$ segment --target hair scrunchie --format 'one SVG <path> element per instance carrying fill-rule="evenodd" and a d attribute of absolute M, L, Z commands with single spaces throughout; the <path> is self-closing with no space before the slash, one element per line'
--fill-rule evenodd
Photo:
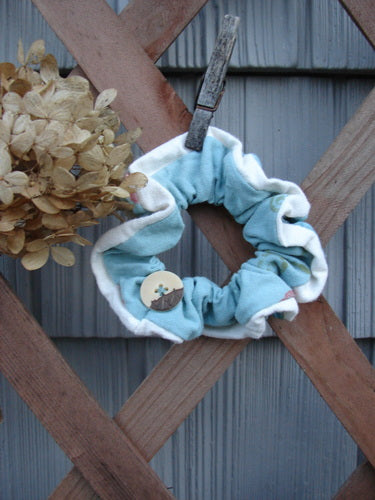
<path fill-rule="evenodd" d="M 238 339 L 247 337 L 260 338 L 264 333 L 267 317 L 273 313 L 291 321 L 298 312 L 298 302 L 314 301 L 320 294 L 327 278 L 327 265 L 319 239 L 310 225 L 305 222 L 310 206 L 302 190 L 295 183 L 266 177 L 257 157 L 251 154 L 244 155 L 240 141 L 224 131 L 210 127 L 201 152 L 192 151 L 184 147 L 186 134 L 177 137 L 151 151 L 134 162 L 129 168 L 129 172 L 143 172 L 148 178 L 148 184 L 139 191 L 139 203 L 144 209 L 143 215 L 111 229 L 98 239 L 92 252 L 91 263 L 99 288 L 124 325 L 137 336 L 159 336 L 177 342 L 193 339 L 202 334 L 213 337 Z M 141 297 L 141 286 L 145 279 L 153 273 L 164 269 L 164 265 L 155 255 L 174 247 L 181 237 L 184 227 L 180 211 L 190 205 L 204 202 L 224 206 L 243 227 L 243 237 L 256 248 L 256 256 L 244 263 L 232 277 L 230 283 L 222 288 L 204 277 L 183 277 L 183 296 L 176 306 L 167 311 L 155 310 L 145 305 Z"/>

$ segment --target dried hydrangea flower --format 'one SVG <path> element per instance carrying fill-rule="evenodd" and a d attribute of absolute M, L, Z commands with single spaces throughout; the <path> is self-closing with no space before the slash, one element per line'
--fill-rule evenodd
<path fill-rule="evenodd" d="M 21 259 L 22 264 L 29 270 L 43 267 L 50 255 L 58 263 L 67 266 L 74 265 L 74 255 L 70 250 L 59 245 L 70 241 L 84 246 L 91 243 L 76 233 L 79 228 L 96 224 L 98 219 L 113 214 L 119 216 L 118 211 L 130 211 L 138 189 L 144 186 L 147 180 L 142 174 L 127 174 L 127 168 L 132 159 L 131 144 L 138 138 L 140 131 L 127 132 L 116 137 L 120 124 L 117 114 L 109 107 L 116 97 L 116 89 L 106 89 L 94 100 L 88 80 L 79 76 L 60 77 L 56 60 L 52 54 L 45 54 L 44 41 L 36 40 L 25 55 L 21 42 L 18 48 L 19 68 L 8 62 L 0 63 L 0 252 Z M 39 72 L 31 67 L 39 63 Z"/>
<path fill-rule="evenodd" d="M 5 205 L 10 205 L 13 201 L 15 193 L 20 193 L 28 182 L 28 176 L 23 172 L 15 170 L 12 170 L 11 156 L 5 148 L 0 149 L 0 201 Z"/>

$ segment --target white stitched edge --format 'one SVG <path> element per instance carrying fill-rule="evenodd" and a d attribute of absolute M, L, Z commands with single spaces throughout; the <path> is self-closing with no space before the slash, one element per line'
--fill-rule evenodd
<path fill-rule="evenodd" d="M 213 327 L 205 326 L 202 335 L 218 338 L 227 339 L 236 339 L 236 340 L 248 338 L 258 339 L 262 337 L 265 331 L 267 318 L 274 313 L 284 313 L 284 319 L 291 321 L 294 319 L 298 312 L 298 302 L 293 298 L 289 298 L 265 308 L 253 315 L 245 325 L 236 324 L 222 327 Z"/>

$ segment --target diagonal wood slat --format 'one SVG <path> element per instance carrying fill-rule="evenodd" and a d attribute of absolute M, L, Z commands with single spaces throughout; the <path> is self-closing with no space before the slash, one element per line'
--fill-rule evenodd
<path fill-rule="evenodd" d="M 369 42 L 375 49 L 375 33 L 374 10 L 374 4 L 373 0 L 340 0 L 340 2 L 348 12 L 352 19 L 357 25 Z"/>
<path fill-rule="evenodd" d="M 131 440 L 135 443 L 143 457 L 148 461 L 152 458 L 219 378 L 239 353 L 247 344 L 249 340 L 237 341 L 223 341 L 201 337 L 195 341 L 174 346 L 169 351 L 139 387 L 115 417 L 115 421 Z M 49 500 L 76 499 L 88 499 L 92 494 L 92 490 L 77 468 L 73 468 L 63 480 L 51 496 Z"/>
<path fill-rule="evenodd" d="M 145 457 L 150 458 L 161 447 L 165 440 L 183 418 L 182 412 L 178 416 L 178 422 L 175 416 L 163 412 L 160 417 L 163 421 L 155 421 L 154 417 L 148 420 L 145 414 L 137 414 L 137 419 L 140 424 L 137 432 L 131 430 L 134 425 L 132 415 L 135 408 L 140 409 L 146 398 L 144 394 L 149 394 L 155 391 L 154 375 L 158 375 L 158 385 L 164 395 L 169 393 L 169 401 L 173 401 L 173 399 L 186 378 L 186 374 L 181 375 L 181 379 L 177 377 L 176 371 L 170 370 L 170 375 L 163 378 L 159 376 L 163 369 L 167 373 L 171 366 L 175 366 L 183 353 L 183 357 L 190 356 L 195 348 L 192 343 L 182 346 L 174 346 L 165 358 L 157 368 L 158 372 L 151 375 L 136 392 L 134 396 L 125 405 L 116 419 L 140 447 Z M 234 358 L 233 349 L 236 348 L 238 353 L 246 344 L 245 340 L 242 346 L 240 343 L 227 341 L 223 343 L 212 339 L 199 339 L 199 360 L 194 361 L 194 355 L 189 360 L 191 364 L 191 369 L 199 371 L 203 365 L 207 367 L 206 377 L 202 377 L 206 386 L 200 391 L 202 380 L 197 378 L 195 385 L 191 392 L 192 396 L 190 401 L 186 402 L 184 412 L 186 416 L 197 404 L 205 392 L 225 370 L 230 364 Z M 330 148 L 323 159 L 314 169 L 314 175 L 321 180 L 310 187 L 310 194 L 319 198 L 318 193 L 322 196 L 326 182 L 323 172 L 327 169 L 328 173 L 334 156 Z M 234 270 L 248 255 L 248 247 L 238 253 L 235 259 L 231 258 L 232 248 L 227 253 L 227 257 Z M 220 374 L 217 370 L 211 381 L 209 377 L 213 363 L 218 363 L 214 353 L 218 343 L 221 344 L 220 359 Z M 361 109 L 354 117 L 353 131 L 358 131 L 363 125 L 362 113 Z M 150 428 L 150 435 L 154 434 L 153 443 L 141 444 L 144 428 Z M 340 222 L 337 221 L 326 230 L 326 241 L 334 233 Z M 68 485 L 70 478 L 72 487 L 74 481 L 80 482 L 75 470 L 62 484 Z M 347 201 L 351 210 L 359 200 L 353 196 Z M 233 227 L 229 219 L 223 223 L 223 231 L 227 234 L 228 228 Z M 349 350 L 355 351 L 355 357 L 360 356 L 353 342 L 349 340 Z M 156 439 L 164 422 L 167 435 Z M 363 179 L 361 175 L 353 185 L 362 185 Z M 346 142 L 348 137 L 340 135 L 337 141 Z M 148 405 L 146 413 L 153 415 L 154 410 Z M 368 161 L 358 169 L 368 169 Z M 207 217 L 208 222 L 212 225 L 211 212 Z M 176 401 L 181 405 L 184 395 Z M 207 212 L 208 206 L 203 213 L 200 209 L 200 217 Z M 331 309 L 323 301 L 324 309 Z M 368 185 L 372 182 L 365 174 Z M 369 383 L 369 376 L 365 377 L 365 382 Z M 352 147 L 356 147 L 355 141 L 352 141 Z M 314 335 L 310 328 L 307 333 Z M 173 381 L 176 381 L 176 385 L 173 389 Z M 367 361 L 362 357 L 361 362 Z M 348 338 L 347 331 L 344 337 Z M 237 261 L 233 266 L 233 260 Z M 314 184 L 309 180 L 309 184 Z M 333 314 L 331 310 L 329 314 Z"/>
<path fill-rule="evenodd" d="M 73 0 L 50 0 L 32 0 L 77 61 L 98 91 L 102 91 L 109 86 L 118 89 L 118 95 L 112 106 L 119 112 L 120 119 L 129 130 L 141 126 L 143 131 L 138 143 L 142 149 L 149 150 L 183 132 L 188 128 L 191 118 L 186 107 L 162 74 L 153 64 L 130 31 L 125 30 L 120 19 L 105 1 L 81 0 L 77 2 Z M 154 134 L 155 129 L 159 129 L 158 138 Z M 147 60 L 147 64 L 138 63 Z"/>
<path fill-rule="evenodd" d="M 168 499 L 172 497 L 161 481 L 118 427 L 105 413 L 73 372 L 37 323 L 22 306 L 17 298 L 2 279 L 0 279 L 0 318 L 0 366 L 1 370 L 24 400 L 32 407 L 35 414 L 100 496 L 104 499 L 122 498 L 129 499 L 149 498 Z"/>
<path fill-rule="evenodd" d="M 197 14 L 202 7 L 206 4 L 208 0 L 190 0 L 187 2 L 177 2 L 174 0 L 160 0 L 156 1 L 144 0 L 133 0 L 122 11 L 119 16 L 123 25 L 123 29 L 127 30 L 132 33 L 137 41 L 152 61 L 156 62 L 163 53 Z"/>
<path fill-rule="evenodd" d="M 362 500 L 375 500 L 375 470 L 367 461 L 359 466 L 357 468 L 351 475 L 336 494 L 332 500 L 351 500 L 355 499 Z"/>
<path fill-rule="evenodd" d="M 375 181 L 375 89 L 373 89 L 355 114 L 344 127 L 338 136 L 315 166 L 303 183 L 302 186 L 312 205 L 309 221 L 317 227 L 321 240 L 325 246 L 336 230 L 346 219 L 350 213 Z"/>

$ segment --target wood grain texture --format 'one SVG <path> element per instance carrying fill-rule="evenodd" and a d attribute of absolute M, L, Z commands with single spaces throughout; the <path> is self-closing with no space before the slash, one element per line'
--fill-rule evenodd
<path fill-rule="evenodd" d="M 365 462 L 358 467 L 351 475 L 336 494 L 332 500 L 351 500 L 355 499 L 366 500 L 375 500 L 375 471 L 369 462 Z"/>
<path fill-rule="evenodd" d="M 373 47 L 375 48 L 375 13 L 374 2 L 371 0 L 340 0 L 340 2 L 344 7 L 347 11 L 353 20 Z"/>
<path fill-rule="evenodd" d="M 204 6 L 208 0 L 193 0 L 182 4 L 172 0 L 162 0 L 156 2 L 152 0 L 133 0 L 122 10 L 118 17 L 122 20 L 123 30 L 132 33 L 138 43 L 143 49 L 152 61 L 156 62 L 163 53 Z M 79 65 L 72 70 L 72 74 L 78 74 L 87 78 L 85 73 Z M 93 88 L 94 92 L 97 90 Z"/>
<path fill-rule="evenodd" d="M 0 369 L 19 394 L 32 409 L 42 423 L 100 496 L 104 499 L 124 498 L 128 499 L 151 498 L 167 499 L 172 497 L 156 475 L 113 421 L 107 416 L 67 364 L 37 323 L 23 307 L 1 277 L 0 282 L 1 299 L 0 304 Z"/>
<path fill-rule="evenodd" d="M 323 244 L 327 244 L 329 240 L 337 229 L 346 219 L 350 213 L 375 181 L 375 89 L 373 89 L 353 117 L 349 121 L 326 152 L 315 166 L 302 185 L 312 205 L 312 209 L 309 216 L 309 220 L 318 231 Z"/>
<path fill-rule="evenodd" d="M 104 0 L 83 0 L 79 2 L 72 0 L 48 0 L 33 0 L 35 4 L 67 48 L 78 61 L 86 74 L 98 91 L 105 90 L 110 80 L 110 86 L 118 89 L 118 95 L 112 106 L 118 111 L 121 121 L 129 130 L 141 126 L 143 132 L 138 142 L 142 149 L 149 150 L 179 134 L 186 131 L 189 125 L 191 118 L 184 104 L 157 68 L 153 64 L 130 31 L 124 29 L 122 22 Z M 159 128 L 158 138 L 153 132 Z"/>
<path fill-rule="evenodd" d="M 151 0 L 132 0 L 119 15 L 123 23 L 125 29 L 130 30 L 135 37 L 137 41 L 152 61 L 156 62 L 159 58 L 187 25 L 207 2 L 207 0 L 194 0 L 187 2 L 177 2 L 174 0 L 161 0 L 157 1 Z"/>
<path fill-rule="evenodd" d="M 126 403 L 114 419 L 130 440 L 136 444 L 140 453 L 148 462 L 152 458 L 190 413 L 197 404 L 220 377 L 240 352 L 247 345 L 248 340 L 234 342 L 211 339 L 201 337 L 195 341 L 173 346 Z M 67 498 L 85 499 L 90 497 L 92 490 L 83 477 L 79 477 L 79 472 L 75 467 L 64 479 L 49 498 L 56 500 Z"/>

